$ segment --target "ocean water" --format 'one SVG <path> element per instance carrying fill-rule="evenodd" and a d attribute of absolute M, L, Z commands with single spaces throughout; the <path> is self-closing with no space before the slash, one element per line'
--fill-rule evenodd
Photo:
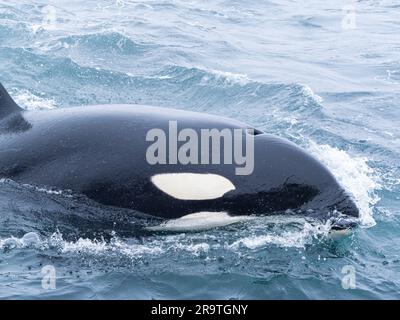
<path fill-rule="evenodd" d="M 0 299 L 400 299 L 400 125 L 400 3 L 396 0 L 332 1 L 185 0 L 21 1 L 0 1 L 0 79 L 20 105 L 27 109 L 62 108 L 73 105 L 121 103 L 137 103 L 205 112 L 243 120 L 266 131 L 289 139 L 307 149 L 330 168 L 336 177 L 354 197 L 362 214 L 360 227 L 345 237 L 329 237 L 327 225 L 316 225 L 300 218 L 262 217 L 203 231 L 158 232 L 147 234 L 141 230 L 146 221 L 134 220 L 128 225 L 105 218 L 119 209 L 102 207 L 64 191 L 22 185 L 10 180 L 0 179 Z"/>

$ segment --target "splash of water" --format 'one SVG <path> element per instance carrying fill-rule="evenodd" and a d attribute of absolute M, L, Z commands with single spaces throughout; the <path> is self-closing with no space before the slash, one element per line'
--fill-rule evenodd
<path fill-rule="evenodd" d="M 375 191 L 381 188 L 379 178 L 368 164 L 368 160 L 364 157 L 354 157 L 349 155 L 346 151 L 335 148 L 328 145 L 320 145 L 310 140 L 309 147 L 309 151 L 317 158 L 328 167 L 342 185 L 353 197 L 360 211 L 360 216 L 361 226 L 366 227 L 373 227 L 376 223 L 373 217 L 373 212 L 372 208 L 380 199 Z"/>

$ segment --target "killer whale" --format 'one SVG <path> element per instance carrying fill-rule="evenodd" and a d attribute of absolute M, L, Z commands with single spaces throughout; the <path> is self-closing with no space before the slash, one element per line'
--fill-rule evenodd
<path fill-rule="evenodd" d="M 353 220 L 359 216 L 359 210 L 352 199 L 326 167 L 301 148 L 285 139 L 265 133 L 239 121 L 212 115 L 187 111 L 139 105 L 103 105 L 63 108 L 43 111 L 25 111 L 16 104 L 0 83 L 0 176 L 19 182 L 71 190 L 104 205 L 131 209 L 153 216 L 169 219 L 174 219 L 194 215 L 221 212 L 230 216 L 241 216 L 283 214 L 298 214 L 324 220 L 335 218 L 333 228 L 341 229 L 355 226 Z M 150 145 L 148 134 L 154 127 L 167 132 L 172 120 L 184 128 L 191 128 L 195 133 L 207 129 L 242 129 L 243 146 L 248 134 L 254 138 L 254 168 L 249 175 L 238 175 L 235 164 L 173 163 L 149 163 L 146 154 Z"/>

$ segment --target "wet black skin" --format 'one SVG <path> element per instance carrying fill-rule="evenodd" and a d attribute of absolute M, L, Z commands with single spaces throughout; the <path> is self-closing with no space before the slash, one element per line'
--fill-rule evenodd
<path fill-rule="evenodd" d="M 232 215 L 273 214 L 294 212 L 325 219 L 336 209 L 346 216 L 358 217 L 359 213 L 357 207 L 326 167 L 292 142 L 256 130 L 254 134 L 255 160 L 253 173 L 249 175 L 235 175 L 236 164 L 204 165 L 150 165 L 146 160 L 146 150 L 152 143 L 145 140 L 148 129 L 159 128 L 168 132 L 168 121 L 177 120 L 179 129 L 191 128 L 197 131 L 201 129 L 252 128 L 241 122 L 216 116 L 185 111 L 137 105 L 114 105 L 75 107 L 44 111 L 21 111 L 0 85 L 0 177 L 7 177 L 19 182 L 71 190 L 76 193 L 84 195 L 102 204 L 133 209 L 148 214 L 165 218 L 176 218 L 199 211 L 225 211 Z M 150 179 L 154 174 L 181 172 L 218 174 L 227 178 L 235 185 L 236 189 L 215 200 L 185 201 L 175 199 L 156 188 Z M 243 140 L 248 133 L 243 132 Z"/>

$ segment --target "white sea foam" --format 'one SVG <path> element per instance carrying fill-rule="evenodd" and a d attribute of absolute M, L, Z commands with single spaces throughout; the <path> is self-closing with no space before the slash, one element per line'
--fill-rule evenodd
<path fill-rule="evenodd" d="M 23 187 L 27 189 L 32 189 L 38 192 L 45 193 L 51 195 L 60 195 L 64 194 L 67 196 L 69 196 L 67 193 L 66 195 L 65 192 L 61 190 L 53 189 L 48 188 L 40 187 L 33 186 L 29 184 L 22 184 Z M 68 192 L 70 192 L 69 190 Z"/>
<path fill-rule="evenodd" d="M 14 97 L 14 98 L 18 105 L 19 105 L 26 110 L 33 110 L 52 109 L 57 108 L 57 106 L 56 102 L 52 99 L 46 99 L 38 96 L 34 94 L 27 90 L 20 90 Z"/>
<path fill-rule="evenodd" d="M 117 239 L 110 243 L 103 241 L 98 241 L 87 239 L 82 239 L 82 238 L 74 242 L 63 241 L 61 244 L 61 252 L 65 254 L 68 253 L 75 253 L 83 254 L 81 253 L 92 254 L 108 254 L 117 253 L 129 257 L 133 257 L 137 258 L 144 255 L 152 255 L 162 253 L 162 249 L 158 247 L 154 246 L 150 246 L 139 244 L 129 244 Z"/>
<path fill-rule="evenodd" d="M 275 233 L 273 232 L 260 235 L 249 236 L 238 240 L 227 246 L 230 249 L 236 250 L 242 247 L 250 249 L 257 249 L 271 244 L 276 245 L 282 247 L 289 247 L 304 248 L 306 244 L 311 242 L 311 241 L 319 236 L 328 236 L 330 229 L 330 223 L 314 225 L 304 221 L 304 225 L 301 230 L 291 231 L 287 231 L 280 233 Z"/>
<path fill-rule="evenodd" d="M 130 258 L 139 258 L 145 255 L 156 255 L 165 251 L 158 245 L 150 245 L 135 243 L 129 243 L 120 239 L 117 237 L 112 238 L 111 241 L 99 240 L 95 240 L 84 238 L 80 238 L 75 241 L 70 241 L 64 240 L 62 235 L 60 232 L 56 232 L 50 237 L 44 241 L 44 247 L 55 249 L 59 252 L 64 254 L 89 255 L 102 255 L 106 256 L 113 255 L 122 256 Z"/>
<path fill-rule="evenodd" d="M 154 257 L 167 254 L 186 253 L 197 257 L 207 255 L 219 255 L 221 250 L 239 254 L 245 250 L 259 249 L 271 245 L 288 248 L 304 248 L 306 244 L 310 243 L 319 236 L 328 234 L 330 227 L 328 223 L 324 225 L 313 225 L 302 219 L 302 223 L 290 231 L 264 230 L 265 222 L 261 216 L 249 227 L 251 232 L 233 231 L 226 233 L 222 232 L 217 235 L 206 233 L 182 233 L 171 235 L 164 235 L 146 238 L 139 242 L 134 242 L 114 236 L 110 241 L 83 238 L 73 241 L 65 240 L 60 232 L 56 232 L 49 237 L 43 237 L 33 232 L 28 233 L 20 238 L 12 237 L 0 239 L 0 250 L 27 249 L 32 249 L 40 251 L 54 250 L 65 256 L 74 256 L 119 258 L 138 259 L 145 257 Z M 277 217 L 275 223 L 288 222 Z M 269 221 L 273 221 L 274 217 L 266 217 Z M 229 238 L 224 238 L 224 235 L 229 235 Z M 296 222 L 301 221 L 297 218 Z"/>
<path fill-rule="evenodd" d="M 310 97 L 318 103 L 322 103 L 323 102 L 323 98 L 313 92 L 313 90 L 307 85 L 303 84 L 302 87 L 302 91 L 305 96 Z"/>
<path fill-rule="evenodd" d="M 0 178 L 0 183 L 3 184 L 7 183 L 11 183 L 14 181 L 8 178 Z"/>
<path fill-rule="evenodd" d="M 202 254 L 208 253 L 210 250 L 211 246 L 207 243 L 190 244 L 186 244 L 176 243 L 175 248 L 178 249 L 189 252 L 190 253 L 196 256 L 200 256 Z"/>
<path fill-rule="evenodd" d="M 205 69 L 207 70 L 202 69 L 205 71 L 209 74 L 211 74 L 218 80 L 223 80 L 226 84 L 231 85 L 237 84 L 243 86 L 251 82 L 251 81 L 246 74 L 241 74 L 210 69 Z M 202 81 L 206 82 L 209 81 L 209 75 L 204 75 Z"/>
<path fill-rule="evenodd" d="M 373 170 L 368 164 L 368 160 L 364 157 L 355 157 L 351 156 L 346 152 L 330 146 L 328 145 L 319 145 L 314 142 L 310 141 L 309 150 L 312 154 L 328 167 L 337 179 L 346 190 L 351 193 L 360 211 L 360 215 L 361 225 L 365 227 L 370 227 L 376 225 L 373 216 L 372 206 L 376 204 L 380 199 L 375 192 L 381 188 L 380 180 Z"/>
<path fill-rule="evenodd" d="M 35 248 L 39 248 L 42 244 L 41 240 L 38 234 L 33 232 L 28 232 L 30 233 L 26 233 L 22 238 L 11 237 L 3 239 L 0 239 L 0 248 L 1 250 L 8 249 L 21 248 L 25 248 L 29 247 L 30 248 L 34 247 Z"/>

